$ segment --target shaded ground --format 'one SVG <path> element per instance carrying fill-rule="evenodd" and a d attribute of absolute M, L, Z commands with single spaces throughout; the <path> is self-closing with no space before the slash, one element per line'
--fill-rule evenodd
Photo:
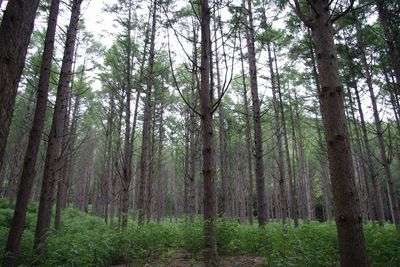
<path fill-rule="evenodd" d="M 156 259 L 149 259 L 146 261 L 139 261 L 129 264 L 113 266 L 114 267 L 137 267 L 141 266 L 146 267 L 205 267 L 200 254 L 193 254 L 183 251 L 171 251 L 160 258 Z M 219 256 L 219 267 L 250 267 L 265 266 L 267 262 L 265 258 L 256 256 L 241 255 L 239 256 Z"/>

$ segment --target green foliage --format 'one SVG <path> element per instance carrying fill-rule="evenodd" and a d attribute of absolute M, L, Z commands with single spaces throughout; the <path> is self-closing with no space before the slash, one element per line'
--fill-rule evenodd
<path fill-rule="evenodd" d="M 400 266 L 400 232 L 396 229 L 394 225 L 390 224 L 385 224 L 383 228 L 375 224 L 368 224 L 364 229 L 366 244 L 367 242 L 367 252 L 371 261 L 377 266 Z"/>
<path fill-rule="evenodd" d="M 174 223 L 165 221 L 161 224 L 152 223 L 139 227 L 135 221 L 130 220 L 128 229 L 122 230 L 107 226 L 102 219 L 78 211 L 74 209 L 65 209 L 62 215 L 62 226 L 59 232 L 51 231 L 43 248 L 43 254 L 34 259 L 32 249 L 36 216 L 37 204 L 32 202 L 29 206 L 25 230 L 23 236 L 19 264 L 26 266 L 35 263 L 42 266 L 105 266 L 132 262 L 162 255 L 167 255 L 172 251 L 182 249 L 195 254 L 201 253 L 203 246 L 203 223 L 200 217 L 194 219 L 194 223 L 189 223 L 187 219 L 178 219 Z M 298 228 L 294 228 L 292 224 L 284 226 L 277 222 L 271 221 L 263 229 L 255 225 L 241 224 L 231 219 L 219 218 L 215 224 L 219 255 L 256 255 L 266 257 L 270 266 L 336 266 L 339 261 L 338 243 L 336 228 L 333 222 L 302 222 Z M 400 266 L 400 233 L 396 230 L 394 225 L 386 224 L 383 228 L 371 223 L 365 226 L 365 238 L 370 262 L 372 266 Z M 7 199 L 0 199 L 0 240 L 3 250 L 6 241 L 12 216 L 13 210 L 7 208 Z"/>

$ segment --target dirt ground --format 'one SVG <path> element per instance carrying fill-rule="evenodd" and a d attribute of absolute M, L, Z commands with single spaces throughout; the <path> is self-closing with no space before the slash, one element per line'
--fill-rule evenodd
<path fill-rule="evenodd" d="M 170 254 L 162 257 L 158 259 L 150 259 L 146 261 L 140 261 L 129 264 L 114 266 L 113 267 L 153 267 L 205 267 L 201 255 L 197 255 L 193 254 L 183 251 L 175 251 Z M 257 256 L 240 255 L 238 256 L 219 256 L 219 267 L 259 267 L 264 266 L 268 263 L 265 258 Z"/>

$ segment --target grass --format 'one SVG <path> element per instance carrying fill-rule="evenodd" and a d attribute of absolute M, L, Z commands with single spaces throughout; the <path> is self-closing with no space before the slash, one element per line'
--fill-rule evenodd
<path fill-rule="evenodd" d="M 32 252 L 37 205 L 31 202 L 29 208 L 26 226 L 23 237 L 19 265 L 28 266 L 35 260 L 40 266 L 106 266 L 136 261 L 142 259 L 167 257 L 177 250 L 184 250 L 194 254 L 201 253 L 203 242 L 202 238 L 203 226 L 201 219 L 197 218 L 193 224 L 186 223 L 184 219 L 158 224 L 151 223 L 139 228 L 136 222 L 130 220 L 128 229 L 120 230 L 108 227 L 102 219 L 80 212 L 74 209 L 66 209 L 62 216 L 62 226 L 60 232 L 50 232 L 43 250 L 43 254 L 38 258 L 34 259 Z M 254 255 L 266 257 L 268 262 L 269 266 L 336 266 L 339 260 L 338 243 L 335 224 L 331 222 L 322 223 L 318 222 L 301 223 L 299 227 L 295 228 L 290 225 L 283 226 L 277 222 L 271 222 L 263 229 L 247 224 L 242 225 L 234 221 L 221 218 L 217 221 L 216 226 L 218 248 L 221 255 Z M 371 266 L 400 266 L 400 235 L 393 225 L 387 223 L 383 228 L 371 223 L 365 226 L 365 238 Z M 13 211 L 7 208 L 5 200 L 0 199 L 0 234 L 1 250 L 3 251 L 11 221 Z"/>

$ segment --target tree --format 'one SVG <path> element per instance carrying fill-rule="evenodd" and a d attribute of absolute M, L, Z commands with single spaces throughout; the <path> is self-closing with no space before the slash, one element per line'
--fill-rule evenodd
<path fill-rule="evenodd" d="M 8 134 L 15 102 L 18 86 L 25 63 L 25 59 L 31 35 L 33 30 L 34 22 L 39 3 L 39 0 L 26 1 L 22 0 L 10 0 L 7 5 L 0 27 L 0 97 L 1 101 L 0 106 L 0 131 L 0 171 L 2 166 Z"/>
<path fill-rule="evenodd" d="M 200 84 L 200 99 L 201 121 L 202 149 L 202 155 L 203 193 L 204 213 L 203 217 L 204 221 L 204 258 L 207 266 L 217 266 L 217 248 L 214 223 L 216 215 L 215 178 L 215 152 L 213 144 L 214 133 L 212 119 L 213 113 L 213 109 L 211 100 L 212 96 L 210 92 L 210 76 L 212 75 L 210 67 L 211 47 L 210 27 L 211 13 L 208 0 L 202 0 L 200 13 L 201 35 L 201 56 L 200 75 L 201 79 Z"/>
<path fill-rule="evenodd" d="M 148 205 L 150 200 L 146 198 L 146 181 L 149 173 L 150 153 L 150 145 L 151 121 L 151 105 L 152 97 L 153 77 L 153 72 L 155 53 L 155 38 L 157 17 L 156 17 L 158 1 L 154 0 L 153 4 L 152 17 L 152 23 L 150 41 L 149 55 L 147 71 L 146 94 L 144 105 L 144 117 L 143 121 L 142 144 L 141 150 L 140 169 L 140 175 L 139 179 L 140 187 L 139 191 L 138 210 L 138 221 L 139 225 L 143 225 L 145 217 L 145 209 Z"/>
<path fill-rule="evenodd" d="M 56 184 L 56 178 L 61 152 L 62 138 L 64 133 L 65 115 L 67 113 L 69 94 L 70 96 L 70 86 L 72 75 L 72 70 L 73 58 L 80 14 L 80 8 L 83 0 L 74 0 L 72 6 L 70 23 L 68 27 L 64 53 L 58 85 L 56 99 L 47 149 L 44 169 L 37 221 L 35 233 L 35 239 L 34 248 L 37 254 L 40 252 L 40 246 L 44 240 L 47 232 L 49 230 L 51 218 L 51 212 L 54 200 L 54 195 Z"/>
<path fill-rule="evenodd" d="M 303 11 L 298 0 L 294 0 L 294 8 L 298 17 L 302 20 L 305 25 L 311 29 L 312 37 L 315 47 L 321 90 L 319 97 L 321 113 L 325 129 L 328 155 L 334 200 L 336 207 L 336 221 L 339 240 L 339 246 L 341 266 L 368 266 L 366 247 L 365 249 L 362 220 L 359 208 L 358 198 L 355 183 L 355 177 L 350 146 L 350 141 L 345 116 L 343 98 L 343 88 L 340 79 L 335 46 L 333 37 L 334 35 L 333 23 L 347 12 L 351 10 L 354 1 L 351 1 L 345 12 L 338 15 L 331 9 L 332 2 L 327 0 L 320 0 L 309 3 L 310 15 L 306 16 Z"/>
<path fill-rule="evenodd" d="M 38 86 L 38 90 L 36 104 L 36 108 L 32 126 L 29 137 L 28 147 L 27 148 L 22 173 L 18 190 L 17 200 L 13 220 L 7 242 L 5 257 L 3 264 L 5 266 L 16 266 L 20 244 L 26 217 L 26 212 L 34 179 L 36 175 L 36 164 L 42 132 L 44 126 L 49 84 L 52 57 L 54 48 L 54 43 L 60 0 L 53 0 L 51 4 L 46 35 L 45 40 L 45 44 L 42 57 L 41 70 Z"/>
<path fill-rule="evenodd" d="M 266 201 L 266 195 L 264 173 L 263 151 L 262 142 L 260 103 L 258 92 L 257 75 L 255 43 L 255 35 L 253 22 L 252 7 L 251 0 L 247 0 L 247 3 L 243 0 L 243 6 L 247 12 L 244 15 L 244 23 L 246 31 L 246 37 L 248 52 L 248 60 L 250 76 L 250 84 L 252 99 L 252 104 L 254 124 L 255 161 L 256 186 L 257 188 L 257 209 L 259 226 L 264 226 L 268 220 L 267 213 L 268 207 Z"/>

